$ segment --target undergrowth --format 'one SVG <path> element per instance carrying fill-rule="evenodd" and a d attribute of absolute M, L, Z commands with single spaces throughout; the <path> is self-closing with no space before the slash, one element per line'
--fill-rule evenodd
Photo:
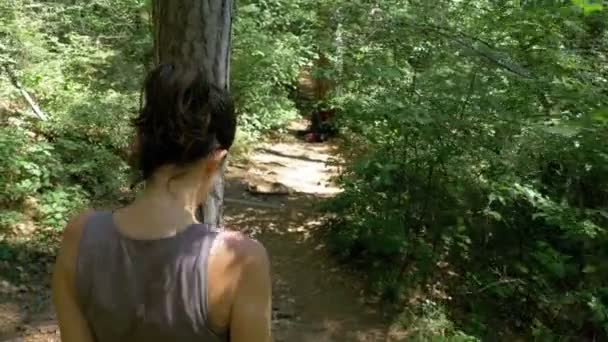
<path fill-rule="evenodd" d="M 404 311 L 407 322 L 421 340 L 457 339 L 467 335 L 484 340 L 594 341 L 608 339 L 608 257 L 604 247 L 608 242 L 608 117 L 608 71 L 604 51 L 608 45 L 606 10 L 581 3 L 466 2 L 444 1 L 436 6 L 391 1 L 369 6 L 341 2 L 343 47 L 332 52 L 343 57 L 345 71 L 334 75 L 340 88 L 331 101 L 340 109 L 346 166 L 338 181 L 344 191 L 326 205 L 332 219 L 328 222 L 330 247 L 340 259 L 355 264 L 370 281 L 371 289 Z M 365 14 L 374 12 L 374 26 L 364 26 Z M 425 299 L 409 303 L 412 297 Z"/>

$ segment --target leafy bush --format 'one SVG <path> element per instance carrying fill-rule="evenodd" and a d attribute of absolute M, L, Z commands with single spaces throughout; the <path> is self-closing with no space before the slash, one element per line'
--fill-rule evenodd
<path fill-rule="evenodd" d="M 25 0 L 17 0 L 0 4 L 1 39 L 0 54 L 0 83 L 2 124 L 0 138 L 1 163 L 0 220 L 3 228 L 10 228 L 29 220 L 42 227 L 62 228 L 73 213 L 94 201 L 114 197 L 127 185 L 128 177 L 126 162 L 122 158 L 130 140 L 128 120 L 137 110 L 146 57 L 151 47 L 151 40 L 146 21 L 147 9 L 144 1 L 101 0 L 80 4 L 69 1 L 44 2 Z M 26 118 L 29 108 L 5 72 L 11 70 L 49 116 L 50 121 L 38 122 Z M 0 234 L 11 231 L 3 229 Z"/>
<path fill-rule="evenodd" d="M 399 341 L 419 341 L 468 342 L 476 342 L 480 340 L 461 331 L 456 328 L 451 320 L 447 316 L 445 308 L 438 304 L 429 300 L 425 300 L 417 304 L 413 308 L 409 308 L 399 316 L 395 325 L 399 326 L 407 331 L 407 336 Z"/>
<path fill-rule="evenodd" d="M 66 182 L 66 172 L 53 145 L 41 139 L 27 138 L 33 133 L 14 127 L 7 128 L 3 127 L 0 131 L 0 155 L 2 160 L 0 164 L 2 189 L 0 189 L 0 206 L 3 210 L 0 217 L 1 229 L 14 226 L 25 219 L 21 212 L 24 208 L 33 219 L 39 219 L 41 223 L 48 227 L 61 228 L 67 223 L 67 219 L 77 210 L 81 209 L 86 202 L 87 195 L 78 184 L 70 183 L 65 189 L 59 185 Z M 27 208 L 34 204 L 35 208 Z M 4 230 L 0 229 L 0 234 Z"/>
<path fill-rule="evenodd" d="M 8 128 L 4 127 L 0 129 L 0 162 L 3 178 L 1 194 L 2 194 L 1 201 L 5 206 L 11 202 L 23 202 L 28 195 L 49 187 L 51 186 L 54 175 L 54 169 L 60 168 L 59 163 L 51 157 L 53 149 L 51 145 L 45 142 L 33 143 L 27 140 L 26 131 L 22 129 Z"/>
<path fill-rule="evenodd" d="M 290 90 L 295 81 L 302 66 L 307 63 L 312 56 L 310 44 L 314 16 L 311 15 L 314 4 L 306 4 L 300 1 L 282 0 L 270 2 L 247 1 L 239 3 L 234 21 L 234 31 L 232 71 L 232 88 L 237 100 L 240 129 L 246 134 L 254 135 L 258 133 L 281 127 L 297 117 L 297 109 L 290 95 Z"/>
<path fill-rule="evenodd" d="M 338 182 L 345 190 L 326 207 L 332 214 L 330 242 L 337 255 L 365 266 L 377 289 L 393 300 L 418 288 L 426 289 L 429 297 L 449 309 L 448 317 L 468 332 L 488 340 L 502 339 L 498 334 L 509 331 L 542 339 L 608 339 L 605 310 L 608 306 L 606 254 L 602 247 L 608 243 L 608 173 L 606 167 L 608 128 L 606 121 L 608 69 L 601 51 L 607 47 L 606 12 L 559 4 L 472 2 L 443 1 L 433 6 L 390 1 L 375 5 L 347 2 L 337 4 L 342 14 L 343 56 L 344 71 L 339 77 L 341 94 L 332 101 L 343 110 L 341 120 L 348 141 L 358 148 L 345 152 L 349 161 Z M 362 25 L 372 12 L 375 25 Z M 438 297 L 436 286 L 447 295 Z"/>

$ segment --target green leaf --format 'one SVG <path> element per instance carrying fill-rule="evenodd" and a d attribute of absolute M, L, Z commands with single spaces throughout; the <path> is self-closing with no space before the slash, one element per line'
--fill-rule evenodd
<path fill-rule="evenodd" d="M 248 15 L 254 14 L 260 12 L 260 8 L 255 4 L 251 4 L 238 8 L 238 11 L 242 14 L 250 14 Z"/>
<path fill-rule="evenodd" d="M 593 120 L 597 121 L 601 123 L 607 123 L 608 121 L 608 108 L 602 108 L 593 112 L 591 116 Z"/>
<path fill-rule="evenodd" d="M 547 213 L 542 212 L 538 212 L 533 214 L 532 215 L 532 219 L 535 220 L 539 218 L 543 218 L 547 216 Z"/>
<path fill-rule="evenodd" d="M 596 272 L 597 268 L 591 265 L 587 265 L 583 268 L 582 272 L 585 273 L 592 273 Z"/>
<path fill-rule="evenodd" d="M 486 210 L 485 213 L 488 217 L 490 217 L 496 221 L 502 221 L 503 218 L 501 214 L 498 212 L 491 210 Z"/>
<path fill-rule="evenodd" d="M 558 135 L 563 137 L 570 138 L 575 136 L 579 133 L 581 129 L 577 127 L 565 125 L 557 125 L 553 126 L 547 126 L 543 127 L 543 131 L 544 131 L 551 134 Z"/>
<path fill-rule="evenodd" d="M 582 9 L 584 14 L 587 14 L 603 10 L 603 6 L 601 2 L 602 1 L 586 0 L 572 0 L 572 3 L 576 6 Z"/>

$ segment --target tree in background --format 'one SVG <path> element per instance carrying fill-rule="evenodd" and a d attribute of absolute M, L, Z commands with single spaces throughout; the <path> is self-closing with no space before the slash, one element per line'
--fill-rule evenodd
<path fill-rule="evenodd" d="M 229 89 L 231 32 L 232 20 L 232 0 L 214 0 L 210 1 L 196 0 L 173 1 L 169 0 L 156 0 L 153 4 L 155 64 L 171 61 L 180 61 L 198 64 L 206 76 L 210 84 L 222 89 Z M 223 204 L 224 190 L 224 177 L 225 161 L 222 172 L 217 179 L 212 190 L 209 195 L 203 209 L 199 210 L 199 216 L 203 217 L 205 223 L 220 224 Z"/>

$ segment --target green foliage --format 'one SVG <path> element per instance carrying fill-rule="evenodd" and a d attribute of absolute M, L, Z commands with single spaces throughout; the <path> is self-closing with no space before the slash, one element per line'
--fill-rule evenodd
<path fill-rule="evenodd" d="M 447 316 L 445 308 L 438 304 L 429 300 L 425 300 L 402 313 L 398 318 L 396 324 L 407 331 L 407 337 L 399 341 L 411 341 L 424 342 L 428 341 L 455 342 L 477 342 L 481 339 L 469 335 L 457 329 L 452 322 Z"/>
<path fill-rule="evenodd" d="M 603 5 L 601 2 L 586 0 L 572 0 L 572 3 L 576 6 L 580 8 L 584 13 L 585 14 L 597 12 L 603 10 Z"/>
<path fill-rule="evenodd" d="M 63 228 L 67 223 L 71 215 L 72 215 L 79 210 L 83 210 L 87 202 L 87 198 L 88 194 L 77 187 L 74 186 L 69 188 L 64 189 L 60 187 L 55 188 L 51 191 L 41 194 L 39 206 L 38 208 L 40 217 L 39 218 L 41 224 L 50 227 Z"/>
<path fill-rule="evenodd" d="M 231 86 L 236 97 L 240 118 L 240 129 L 246 134 L 250 135 L 280 127 L 297 117 L 297 110 L 291 97 L 294 83 L 302 66 L 311 58 L 310 44 L 312 23 L 314 18 L 312 10 L 314 4 L 308 4 L 304 1 L 282 0 L 269 2 L 263 1 L 247 1 L 239 2 L 234 20 L 234 30 L 232 70 L 232 81 Z"/>
<path fill-rule="evenodd" d="M 1 235 L 28 221 L 40 227 L 63 228 L 70 216 L 91 202 L 117 196 L 120 189 L 126 187 L 128 178 L 126 163 L 121 156 L 131 140 L 128 120 L 138 108 L 141 82 L 151 46 L 151 38 L 148 30 L 147 11 L 144 1 L 97 0 L 83 4 L 66 1 L 43 2 L 30 0 L 14 0 L 0 4 L 0 90 L 0 112 L 2 123 L 0 138 L 1 172 L 0 209 Z M 48 122 L 36 122 L 26 116 L 30 109 L 6 73 L 7 69 L 12 71 L 23 86 L 50 117 Z"/>
<path fill-rule="evenodd" d="M 469 333 L 490 340 L 502 339 L 497 333 L 508 331 L 544 339 L 578 340 L 580 336 L 599 339 L 607 338 L 605 311 L 608 306 L 606 252 L 601 248 L 608 243 L 608 163 L 608 127 L 606 123 L 608 65 L 604 51 L 608 48 L 607 11 L 586 2 L 539 2 L 443 1 L 430 4 L 393 1 L 371 4 L 358 1 L 334 3 L 341 16 L 342 47 L 334 43 L 333 58 L 342 58 L 343 70 L 338 76 L 340 91 L 331 101 L 342 110 L 341 122 L 347 138 L 346 167 L 339 181 L 344 190 L 326 208 L 335 214 L 329 241 L 338 255 L 367 267 L 376 287 L 392 300 L 411 287 L 425 287 L 438 284 L 453 300 L 439 299 L 448 310 L 448 316 Z"/>
<path fill-rule="evenodd" d="M 1 179 L 3 186 L 0 190 L 0 206 L 4 209 L 0 215 L 0 228 L 4 228 L 14 226 L 24 219 L 19 210 L 26 208 L 34 202 L 36 208 L 29 208 L 31 216 L 46 226 L 59 229 L 63 227 L 72 214 L 86 203 L 86 194 L 78 184 L 71 183 L 53 145 L 41 139 L 28 138 L 28 131 L 13 127 L 0 129 L 0 155 L 2 160 L 0 164 L 0 170 L 3 170 Z M 68 186 L 63 188 L 60 184 L 67 182 Z"/>
<path fill-rule="evenodd" d="M 0 189 L 0 235 L 29 219 L 41 227 L 61 228 L 71 214 L 91 202 L 107 201 L 120 195 L 129 183 L 129 170 L 124 159 L 132 137 L 129 119 L 138 111 L 142 79 L 152 60 L 152 39 L 149 1 L 97 0 L 82 3 L 65 0 L 42 1 L 32 0 L 13 0 L 0 2 L 0 111 L 2 126 L 0 141 L 0 180 L 2 185 Z M 272 3 L 253 1 L 238 3 L 234 23 L 231 85 L 235 94 L 240 118 L 236 151 L 245 152 L 260 133 L 281 127 L 298 114 L 291 96 L 301 66 L 311 58 L 312 29 L 316 16 L 314 5 L 300 1 L 284 0 Z M 6 70 L 10 70 L 50 118 L 46 123 L 32 120 L 29 106 L 15 87 Z"/>
<path fill-rule="evenodd" d="M 30 144 L 26 138 L 25 131 L 21 129 L 7 129 L 2 127 L 0 137 L 0 158 L 3 172 L 2 193 L 2 202 L 7 204 L 12 201 L 22 201 L 26 198 L 28 194 L 34 193 L 46 187 L 51 186 L 51 180 L 53 176 L 53 169 L 57 168 L 58 164 L 52 157 L 52 147 L 49 143 Z"/>

